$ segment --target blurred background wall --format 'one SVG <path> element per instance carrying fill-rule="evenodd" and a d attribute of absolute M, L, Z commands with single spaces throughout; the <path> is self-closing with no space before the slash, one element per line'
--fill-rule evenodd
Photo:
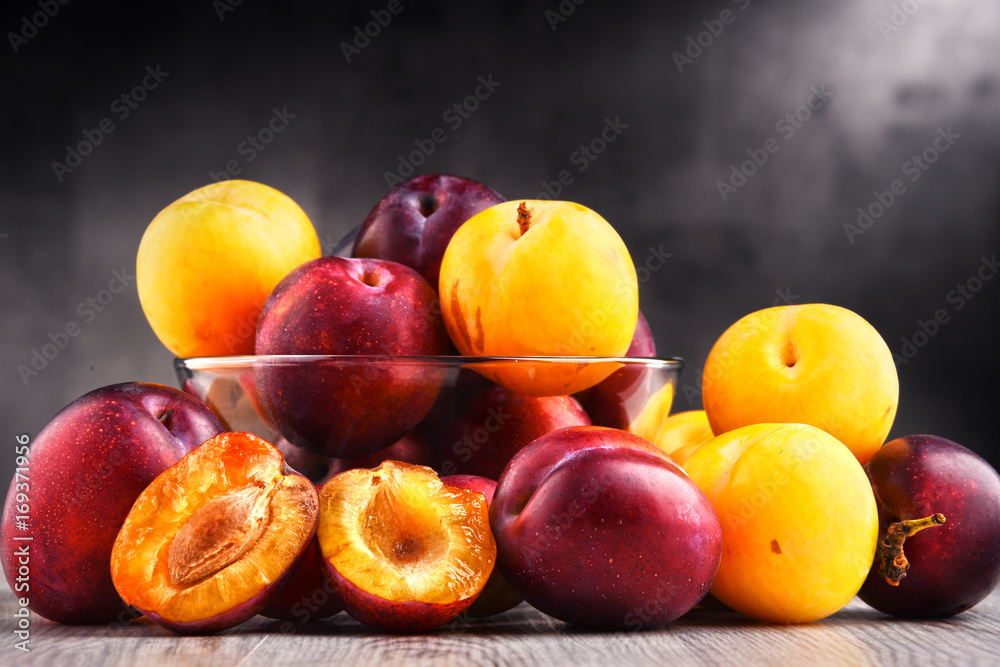
<path fill-rule="evenodd" d="M 35 436 L 56 411 L 91 388 L 138 379 L 176 385 L 169 355 L 144 321 L 134 284 L 135 252 L 145 227 L 160 209 L 237 162 L 241 177 L 268 183 L 290 195 L 309 213 L 327 247 L 356 225 L 388 190 L 387 176 L 439 126 L 448 134 L 416 172 L 451 172 L 484 181 L 509 198 L 555 193 L 561 171 L 572 181 L 556 195 L 595 208 L 621 232 L 638 265 L 657 254 L 671 254 L 641 285 L 641 303 L 662 354 L 687 360 L 675 410 L 700 407 L 699 372 L 717 335 L 743 314 L 778 303 L 829 302 L 855 310 L 875 325 L 899 359 L 901 405 L 891 437 L 920 431 L 950 437 L 1000 465 L 998 438 L 1000 287 L 995 259 L 1000 241 L 1000 4 L 982 2 L 728 0 L 682 3 L 551 0 L 468 3 L 399 0 L 356 3 L 305 3 L 220 0 L 157 5 L 15 0 L 4 4 L 0 21 L 0 119 L 0 467 L 6 480 L 12 473 L 16 434 Z M 71 321 L 81 330 L 36 376 L 17 370 Z M 245 143 L 278 113 L 288 122 L 252 159 Z M 475 92 L 482 76 L 492 89 L 468 114 L 447 113 Z M 86 140 L 96 145 L 76 160 L 66 150 Z M 128 285 L 116 295 L 107 289 L 114 278 Z"/>

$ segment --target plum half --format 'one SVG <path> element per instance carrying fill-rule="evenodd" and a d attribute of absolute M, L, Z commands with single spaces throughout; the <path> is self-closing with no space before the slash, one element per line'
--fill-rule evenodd
<path fill-rule="evenodd" d="M 304 477 L 288 469 L 280 452 L 266 441 L 250 433 L 223 433 L 199 446 L 159 476 L 139 496 L 120 531 L 112 551 L 111 576 L 120 597 L 162 627 L 184 634 L 210 633 L 233 627 L 256 615 L 287 580 L 315 534 L 319 509 L 316 488 Z"/>
<path fill-rule="evenodd" d="M 352 469 L 336 475 L 323 486 L 320 495 L 321 516 L 317 536 L 326 574 L 348 614 L 370 627 L 395 632 L 420 632 L 446 624 L 468 608 L 484 588 L 495 564 L 496 546 L 490 527 L 487 501 L 482 493 L 443 484 L 431 468 L 387 460 L 375 469 Z"/>

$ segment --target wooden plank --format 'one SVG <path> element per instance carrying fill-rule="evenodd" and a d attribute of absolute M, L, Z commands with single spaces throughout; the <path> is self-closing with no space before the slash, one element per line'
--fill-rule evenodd
<path fill-rule="evenodd" d="M 441 630 L 420 635 L 396 636 L 374 632 L 343 614 L 292 633 L 282 633 L 281 623 L 260 617 L 220 635 L 205 637 L 179 637 L 145 621 L 107 626 L 63 626 L 31 615 L 29 654 L 15 649 L 16 601 L 5 583 L 0 591 L 0 635 L 8 645 L 0 647 L 0 665 L 84 665 L 157 667 L 161 665 L 222 666 L 228 665 L 255 666 L 316 664 L 409 666 L 418 665 L 570 665 L 574 667 L 630 665 L 763 665 L 816 663 L 826 665 L 1000 665 L 1000 591 L 970 611 L 950 619 L 931 621 L 905 621 L 884 616 L 856 600 L 827 620 L 804 626 L 781 626 L 758 623 L 734 613 L 696 609 L 673 624 L 655 630 L 631 633 L 597 633 L 580 630 L 547 617 L 524 604 L 506 614 L 474 623 L 456 622 Z"/>

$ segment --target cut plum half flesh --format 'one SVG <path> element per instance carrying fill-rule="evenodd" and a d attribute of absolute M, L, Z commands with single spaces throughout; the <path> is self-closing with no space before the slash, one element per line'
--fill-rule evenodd
<path fill-rule="evenodd" d="M 135 503 L 115 543 L 111 563 L 113 581 L 123 599 L 160 624 L 179 632 L 209 632 L 231 627 L 255 615 L 263 607 L 304 552 L 317 526 L 319 509 L 317 491 L 305 477 L 290 472 L 277 448 L 250 433 L 224 433 L 196 448 L 151 483 Z"/>
<path fill-rule="evenodd" d="M 489 524 L 487 499 L 480 492 L 444 485 L 430 468 L 388 460 L 377 468 L 348 470 L 327 481 L 320 493 L 321 517 L 317 535 L 325 569 L 350 615 L 367 624 L 394 630 L 425 629 L 448 622 L 468 606 L 482 590 L 493 568 L 497 550 Z"/>

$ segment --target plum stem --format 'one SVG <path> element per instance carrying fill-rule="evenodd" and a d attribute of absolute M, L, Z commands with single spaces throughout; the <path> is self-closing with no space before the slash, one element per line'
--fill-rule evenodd
<path fill-rule="evenodd" d="M 898 586 L 900 581 L 905 577 L 910 564 L 905 555 L 903 549 L 905 540 L 919 531 L 945 523 L 946 519 L 943 514 L 937 513 L 921 519 L 906 520 L 892 523 L 887 530 L 885 538 L 881 542 L 879 551 L 880 557 L 880 565 L 879 572 L 891 586 Z"/>
<path fill-rule="evenodd" d="M 166 408 L 157 418 L 165 427 L 169 428 L 170 424 L 170 420 L 176 410 L 170 408 Z"/>
<path fill-rule="evenodd" d="M 522 201 L 517 210 L 518 215 L 517 220 L 520 230 L 520 235 L 523 236 L 529 229 L 531 222 L 531 215 L 526 202 Z"/>

